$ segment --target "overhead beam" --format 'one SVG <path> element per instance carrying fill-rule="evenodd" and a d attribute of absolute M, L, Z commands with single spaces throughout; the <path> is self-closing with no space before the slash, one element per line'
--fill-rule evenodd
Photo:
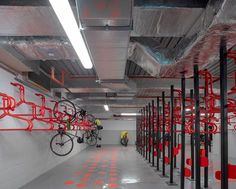
<path fill-rule="evenodd" d="M 129 93 L 133 93 L 132 92 L 136 94 L 136 92 L 141 90 L 152 89 L 156 91 L 149 93 L 149 95 L 143 95 L 141 94 L 135 97 L 139 98 L 156 98 L 156 97 L 161 95 L 161 91 L 165 90 L 165 91 L 169 92 L 169 85 L 170 83 L 174 85 L 176 89 L 180 89 L 181 87 L 180 83 L 181 85 L 180 79 L 172 79 L 162 78 L 164 79 L 146 78 L 148 79 L 142 78 L 144 79 L 131 79 L 132 81 L 136 83 L 136 89 L 133 91 L 129 91 Z M 97 83 L 95 78 L 88 79 L 72 78 L 74 79 L 66 78 L 65 83 L 65 87 L 69 89 L 73 93 L 88 93 L 86 94 L 93 93 L 113 93 L 117 91 L 112 90 L 107 87 L 101 86 L 98 82 Z M 186 90 L 191 89 L 192 89 L 193 85 L 193 79 L 186 79 Z M 52 86 L 52 87 L 55 91 L 62 92 L 68 92 L 68 91 L 62 88 L 57 88 Z M 234 85 L 234 81 L 235 80 L 232 79 L 228 80 L 228 89 L 229 89 L 231 88 L 229 87 Z M 213 86 L 214 89 L 219 89 L 219 84 L 217 81 Z M 204 86 L 204 80 L 200 80 L 200 86 Z M 160 91 L 157 90 L 160 89 Z M 79 94 L 78 97 L 80 97 Z"/>
<path fill-rule="evenodd" d="M 205 8 L 208 2 L 208 0 L 174 0 L 176 1 L 170 0 L 134 0 L 134 6 L 144 6 L 161 7 L 180 7 L 197 8 Z"/>
<path fill-rule="evenodd" d="M 130 79 L 133 81 L 137 84 L 137 88 L 164 88 L 169 89 L 169 85 L 170 83 L 174 84 L 176 89 L 181 88 L 181 84 L 180 79 L 168 78 L 161 78 L 157 79 L 153 78 L 145 78 L 141 79 Z M 100 87 L 100 85 L 97 81 L 96 83 L 95 77 L 93 80 L 92 78 L 88 80 L 89 79 L 73 78 L 67 78 L 65 81 L 65 85 L 69 88 L 83 88 L 83 87 L 87 88 L 91 88 Z M 193 79 L 187 79 L 186 82 L 186 88 L 192 88 L 193 84 Z M 203 84 L 203 81 L 200 81 L 200 84 Z"/>

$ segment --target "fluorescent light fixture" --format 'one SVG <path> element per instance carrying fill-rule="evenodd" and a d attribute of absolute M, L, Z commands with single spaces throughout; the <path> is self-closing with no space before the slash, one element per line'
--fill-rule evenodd
<path fill-rule="evenodd" d="M 121 116 L 136 116 L 141 114 L 135 113 L 121 113 Z"/>
<path fill-rule="evenodd" d="M 92 61 L 87 48 L 84 40 L 81 33 L 76 21 L 70 5 L 68 0 L 49 0 L 50 3 L 60 22 L 70 41 L 76 53 L 79 58 L 85 69 L 91 69 L 93 66 Z"/>
<path fill-rule="evenodd" d="M 109 106 L 106 104 L 105 103 L 104 108 L 106 111 L 109 111 Z"/>

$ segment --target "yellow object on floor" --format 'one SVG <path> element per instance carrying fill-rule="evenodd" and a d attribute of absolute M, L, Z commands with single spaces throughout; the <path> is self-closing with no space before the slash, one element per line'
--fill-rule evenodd
<path fill-rule="evenodd" d="M 122 131 L 120 135 L 120 137 L 121 139 L 126 138 L 128 138 L 128 131 Z"/>

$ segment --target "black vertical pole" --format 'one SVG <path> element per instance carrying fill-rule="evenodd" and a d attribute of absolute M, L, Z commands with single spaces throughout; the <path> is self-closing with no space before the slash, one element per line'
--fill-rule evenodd
<path fill-rule="evenodd" d="M 185 167 L 185 110 L 186 112 L 185 107 L 185 77 L 183 76 L 181 80 L 181 95 L 182 93 L 181 100 L 182 104 L 181 105 L 181 118 L 182 116 L 181 125 L 181 146 L 182 144 L 181 153 L 181 166 L 180 185 L 180 189 L 184 189 L 185 187 L 185 177 L 184 173 Z"/>
<path fill-rule="evenodd" d="M 195 158 L 195 166 L 196 166 L 195 170 L 196 180 L 195 185 L 195 189 L 200 189 L 201 187 L 201 180 L 200 163 L 200 117 L 199 100 L 199 76 L 198 65 L 194 65 L 194 88 L 195 106 Z"/>
<path fill-rule="evenodd" d="M 162 92 L 162 143 L 163 147 L 162 152 L 162 176 L 164 177 L 166 176 L 165 169 L 165 92 Z"/>
<path fill-rule="evenodd" d="M 208 159 L 208 150 L 209 140 L 208 129 L 208 125 L 209 124 L 205 123 L 204 128 L 205 133 L 204 138 L 204 143 L 205 141 L 204 145 L 205 151 L 205 155 Z M 207 98 L 206 98 L 208 95 L 208 84 L 206 79 L 205 82 L 205 87 L 204 91 L 205 101 L 205 116 L 206 120 L 208 120 L 207 105 Z M 204 187 L 207 188 L 208 188 L 208 167 L 204 167 Z"/>
<path fill-rule="evenodd" d="M 192 162 L 191 171 L 191 179 L 194 180 L 195 170 L 195 163 L 194 165 L 195 160 L 194 145 L 194 135 L 193 133 L 190 135 L 191 151 L 191 157 L 193 164 Z M 193 94 L 193 90 L 190 90 L 190 95 L 191 103 L 192 107 L 194 105 L 193 100 L 194 100 L 193 97 L 194 99 Z M 194 129 L 194 124 L 191 125 L 191 130 L 193 131 Z M 193 113 L 191 109 L 191 118 L 193 115 Z"/>
<path fill-rule="evenodd" d="M 169 134 L 170 140 L 169 139 L 170 143 L 170 179 L 168 184 L 171 185 L 176 185 L 173 180 L 173 176 L 174 162 L 174 153 L 173 155 L 174 151 L 173 152 L 174 144 L 174 140 L 173 142 L 174 134 L 174 129 L 173 131 L 174 127 L 174 87 L 175 86 L 171 85 L 171 89 L 170 90 L 171 92 L 170 99 L 171 97 L 170 102 L 170 136 Z"/>
<path fill-rule="evenodd" d="M 139 121 L 140 131 L 139 135 L 140 139 L 140 153 L 142 156 L 142 151 L 143 153 L 142 148 L 143 145 L 142 140 L 142 121 L 143 115 L 143 111 L 141 108 L 140 113 L 140 123 Z"/>
<path fill-rule="evenodd" d="M 223 37 L 221 40 L 220 47 L 220 91 L 221 105 L 220 103 L 221 109 L 221 189 L 228 189 L 228 133 L 227 126 L 228 122 L 227 117 L 228 112 L 227 107 L 227 54 L 226 41 Z"/>
<path fill-rule="evenodd" d="M 151 163 L 151 136 L 152 138 L 151 133 L 151 106 L 149 102 L 148 107 L 148 128 L 149 134 L 148 132 L 149 139 L 147 140 L 149 140 L 148 144 L 149 146 L 148 147 L 149 151 L 148 162 Z"/>
<path fill-rule="evenodd" d="M 136 116 L 136 151 L 140 151 L 138 149 L 138 141 L 139 143 L 138 138 L 138 116 Z"/>
<path fill-rule="evenodd" d="M 143 130 L 144 134 L 143 132 L 144 136 L 144 152 L 143 157 L 146 158 L 147 146 L 147 131 L 146 128 L 147 130 L 146 116 L 147 118 L 146 113 L 147 115 L 146 111 L 146 107 L 144 107 L 144 129 Z"/>
<path fill-rule="evenodd" d="M 170 137 L 170 130 L 167 136 L 168 136 L 168 158 L 170 158 L 171 154 L 171 150 Z M 168 107 L 169 117 L 170 115 L 170 102 L 168 102 Z M 170 117 L 169 118 L 170 120 Z"/>
<path fill-rule="evenodd" d="M 177 139 L 176 141 L 177 136 L 176 129 L 176 124 L 174 121 L 174 130 L 173 128 L 174 132 L 174 138 L 173 139 L 174 143 L 174 147 L 178 146 L 177 145 Z M 175 155 L 174 160 L 174 168 L 177 168 L 177 159 Z M 174 104 L 175 102 L 174 106 L 176 107 L 177 100 L 175 98 Z M 175 117 L 174 120 L 176 119 Z"/>
<path fill-rule="evenodd" d="M 139 152 L 141 155 L 142 151 L 142 109 L 138 112 L 140 113 L 139 118 Z"/>
<path fill-rule="evenodd" d="M 144 158 L 145 156 L 145 108 L 143 108 L 143 116 L 142 129 L 142 133 L 143 147 L 143 152 L 142 153 Z"/>
<path fill-rule="evenodd" d="M 160 113 L 160 107 L 159 102 L 160 100 L 158 96 L 157 99 L 157 103 L 156 107 L 157 105 L 156 109 L 157 113 L 156 117 L 157 115 L 156 119 L 157 118 L 156 122 L 157 130 L 157 134 L 156 138 L 157 136 L 156 141 L 157 141 L 156 143 L 157 159 L 157 171 L 161 170 L 160 169 L 159 164 L 160 152 L 159 148 L 160 140 L 160 116 L 159 111 Z"/>
<path fill-rule="evenodd" d="M 155 164 L 154 159 L 154 151 L 155 149 L 154 148 L 156 139 L 154 129 L 154 117 L 155 119 L 154 115 L 155 117 L 154 110 L 154 100 L 152 100 L 152 120 L 151 118 L 152 122 L 152 166 L 154 167 Z"/>
<path fill-rule="evenodd" d="M 145 137 L 146 143 L 146 151 L 145 158 L 147 161 L 148 157 L 148 144 L 149 146 L 148 138 L 149 140 L 148 131 L 149 133 L 148 128 L 148 106 L 146 106 L 146 117 L 145 121 L 146 119 L 145 124 L 145 131 L 146 139 Z"/>

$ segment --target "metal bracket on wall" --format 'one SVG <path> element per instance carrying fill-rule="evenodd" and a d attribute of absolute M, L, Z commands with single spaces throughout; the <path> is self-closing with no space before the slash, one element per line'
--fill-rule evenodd
<path fill-rule="evenodd" d="M 55 68 L 53 67 L 51 67 L 51 80 L 52 80 L 58 84 L 62 86 L 64 86 L 65 76 L 65 72 L 66 71 L 62 70 L 61 75 L 61 80 L 58 80 L 55 75 Z"/>

